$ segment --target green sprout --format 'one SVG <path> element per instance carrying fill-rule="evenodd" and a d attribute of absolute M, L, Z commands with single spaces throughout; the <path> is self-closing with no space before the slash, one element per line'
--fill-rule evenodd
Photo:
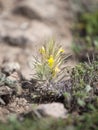
<path fill-rule="evenodd" d="M 45 44 L 39 49 L 39 53 L 40 57 L 38 58 L 39 57 L 35 57 L 34 67 L 35 73 L 35 78 L 38 80 L 43 81 L 45 80 L 50 81 L 58 77 L 58 76 L 61 72 L 65 67 L 62 67 L 65 62 L 67 57 L 65 56 L 65 52 L 61 45 L 58 45 L 54 42 L 56 41 L 51 40 L 49 43 Z"/>

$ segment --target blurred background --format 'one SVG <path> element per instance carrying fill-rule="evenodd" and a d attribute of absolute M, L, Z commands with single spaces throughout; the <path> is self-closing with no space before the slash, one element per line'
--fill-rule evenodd
<path fill-rule="evenodd" d="M 0 0 L 0 65 L 1 65 L 5 62 L 17 62 L 21 65 L 21 70 L 24 76 L 29 77 L 31 73 L 31 71 L 30 67 L 32 68 L 33 59 L 33 55 L 36 55 L 38 51 L 37 51 L 41 46 L 41 45 L 45 43 L 51 39 L 55 39 L 57 43 L 60 43 L 64 47 L 66 54 L 70 54 L 74 55 L 70 62 L 69 60 L 68 66 L 69 65 L 74 66 L 77 60 L 83 61 L 87 60 L 88 56 L 89 55 L 96 58 L 96 54 L 98 58 L 98 44 L 97 40 L 98 30 L 98 0 L 4 0 Z M 74 58 L 76 58 L 75 62 Z M 87 53 L 84 52 L 89 52 Z"/>

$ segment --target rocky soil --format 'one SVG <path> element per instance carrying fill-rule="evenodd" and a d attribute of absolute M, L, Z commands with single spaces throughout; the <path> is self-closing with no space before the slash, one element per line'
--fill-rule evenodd
<path fill-rule="evenodd" d="M 73 21 L 72 1 L 68 0 L 13 0 L 0 0 L 0 69 L 1 73 L 0 78 L 1 79 L 0 84 L 0 116 L 1 120 L 5 121 L 5 117 L 6 119 L 10 112 L 10 114 L 17 113 L 19 114 L 25 112 L 26 110 L 28 114 L 32 112 L 39 117 L 44 116 L 50 116 L 57 117 L 66 118 L 67 112 L 67 111 L 61 103 L 55 103 L 37 106 L 32 111 L 32 102 L 30 102 L 31 95 L 30 92 L 34 90 L 30 87 L 35 85 L 33 81 L 32 85 L 28 82 L 32 76 L 32 72 L 33 56 L 31 55 L 38 55 L 37 51 L 41 45 L 49 40 L 49 39 L 54 38 L 58 43 L 62 44 L 67 54 L 68 53 L 72 53 L 71 50 L 71 44 L 72 40 L 71 29 Z M 76 63 L 75 62 L 69 60 L 68 64 L 66 64 L 72 66 Z M 23 84 L 27 79 L 27 85 Z M 27 89 L 26 87 L 28 85 Z"/>
<path fill-rule="evenodd" d="M 72 14 L 71 10 L 70 1 L 66 0 L 67 1 L 61 0 L 62 1 L 57 0 L 51 1 L 53 0 L 42 0 L 44 1 L 36 0 L 6 0 L 6 2 L 2 0 L 0 0 L 0 57 L 1 55 L 0 62 L 1 77 L 0 90 L 1 94 L 0 95 L 0 101 L 1 107 L 0 116 L 2 120 L 5 120 L 9 114 L 14 113 L 20 113 L 31 110 L 30 96 L 31 96 L 30 92 L 32 88 L 28 88 L 32 86 L 27 83 L 27 85 L 24 82 L 24 80 L 32 78 L 32 72 L 33 56 L 31 55 L 37 55 L 38 51 L 37 51 L 42 44 L 48 41 L 52 38 L 56 39 L 56 41 L 63 45 L 64 48 L 66 48 L 66 53 L 70 53 L 71 40 L 71 36 L 70 29 L 72 21 Z M 38 107 L 39 112 L 40 113 L 36 112 L 38 116 L 45 115 L 52 115 L 56 117 L 64 117 L 65 114 L 66 116 L 66 111 L 61 103 L 53 106 L 51 104 L 47 106 L 41 105 L 43 106 Z M 50 106 L 51 111 L 49 113 L 49 106 Z M 24 86 L 28 86 L 26 90 Z M 58 115 L 54 112 L 57 111 Z M 3 75 L 3 80 L 2 78 Z M 21 83 L 23 82 L 24 84 Z"/>
<path fill-rule="evenodd" d="M 30 77 L 33 59 L 32 61 L 32 55 L 36 55 L 37 49 L 45 42 L 52 38 L 56 39 L 57 42 L 63 45 L 66 49 L 66 53 L 70 53 L 71 39 L 72 41 L 70 30 L 71 25 L 72 21 L 72 14 L 70 2 L 69 0 L 64 1 L 64 0 L 59 1 L 59 0 L 50 1 L 46 0 L 41 1 L 37 0 L 8 0 L 5 2 L 2 0 L 0 0 L 0 14 L 1 12 L 0 19 L 0 54 L 1 58 L 0 60 L 0 64 L 6 60 L 19 62 L 20 65 L 21 63 L 21 68 L 22 72 L 26 77 Z"/>

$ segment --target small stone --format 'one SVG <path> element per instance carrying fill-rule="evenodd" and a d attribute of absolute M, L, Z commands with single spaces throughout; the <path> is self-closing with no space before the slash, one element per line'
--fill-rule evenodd
<path fill-rule="evenodd" d="M 0 89 L 0 96 L 4 95 L 8 95 L 12 94 L 12 89 L 7 86 L 1 86 Z"/>
<path fill-rule="evenodd" d="M 13 82 L 17 82 L 20 81 L 20 77 L 21 78 L 17 72 L 13 72 L 10 76 L 7 77 L 8 80 Z"/>
<path fill-rule="evenodd" d="M 3 73 L 10 75 L 14 72 L 16 72 L 14 71 L 18 72 L 20 71 L 20 67 L 19 63 L 15 62 L 7 62 L 6 64 L 6 62 L 2 65 L 2 69 L 1 67 Z"/>
<path fill-rule="evenodd" d="M 50 116 L 56 118 L 66 118 L 67 116 L 67 110 L 65 109 L 63 104 L 59 103 L 51 103 L 49 104 L 42 104 L 38 106 L 36 110 L 37 110 L 38 113 L 42 116 L 47 116 L 45 117 Z"/>

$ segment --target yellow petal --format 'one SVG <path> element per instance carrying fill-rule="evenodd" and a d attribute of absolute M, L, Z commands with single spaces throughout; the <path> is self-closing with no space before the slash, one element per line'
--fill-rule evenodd
<path fill-rule="evenodd" d="M 64 49 L 60 48 L 59 51 L 59 53 L 64 53 Z"/>
<path fill-rule="evenodd" d="M 57 74 L 60 70 L 58 67 L 55 67 L 55 71 Z"/>
<path fill-rule="evenodd" d="M 51 71 L 53 71 L 52 74 L 54 78 L 60 70 L 58 67 L 55 67 L 54 70 Z"/>
<path fill-rule="evenodd" d="M 41 49 L 40 48 L 40 53 L 43 54 L 45 54 L 46 50 L 45 52 L 45 49 L 43 45 Z"/>
<path fill-rule="evenodd" d="M 48 64 L 51 69 L 54 65 L 54 59 L 52 55 L 51 55 L 49 59 L 48 60 Z"/>
<path fill-rule="evenodd" d="M 65 52 L 64 49 L 60 48 L 57 53 L 58 56 L 60 53 L 64 53 Z"/>

